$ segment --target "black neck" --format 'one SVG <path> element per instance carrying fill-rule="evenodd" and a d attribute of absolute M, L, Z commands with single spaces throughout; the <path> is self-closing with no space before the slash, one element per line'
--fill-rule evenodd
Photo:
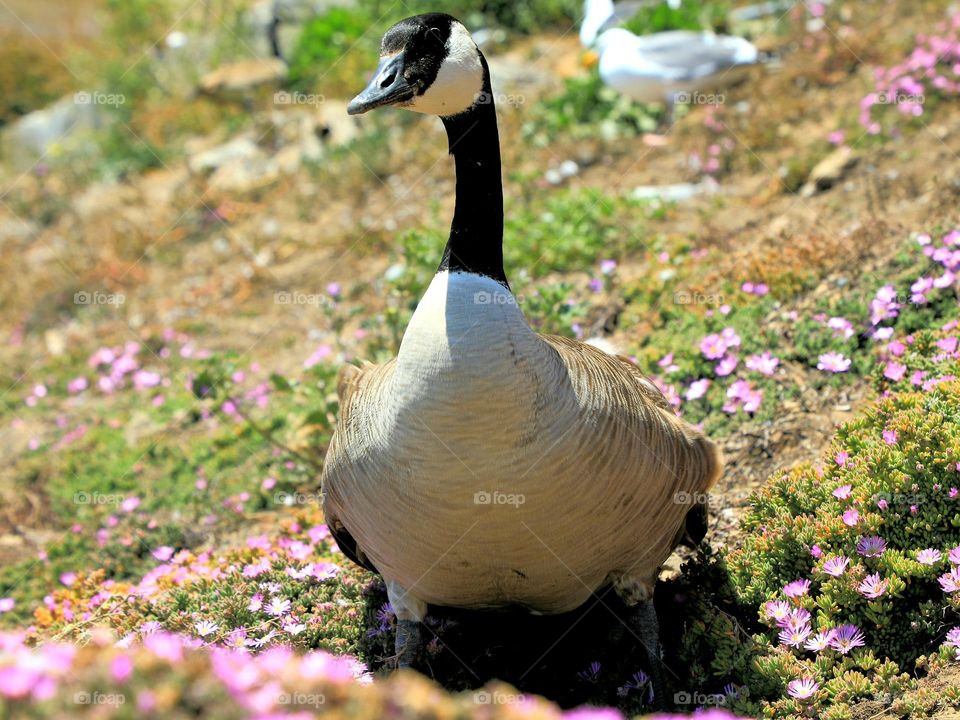
<path fill-rule="evenodd" d="M 496 113 L 486 61 L 483 59 L 484 75 L 483 94 L 480 101 L 460 115 L 442 118 L 448 136 L 450 152 L 455 157 L 456 173 L 456 204 L 450 234 L 439 269 L 474 273 L 488 276 L 509 287 L 504 271 L 502 250 L 503 232 L 503 198 L 500 150 Z"/>

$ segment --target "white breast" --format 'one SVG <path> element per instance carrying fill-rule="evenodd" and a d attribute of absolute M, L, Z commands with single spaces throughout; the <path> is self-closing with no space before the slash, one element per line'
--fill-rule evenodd
<path fill-rule="evenodd" d="M 437 274 L 420 302 L 403 338 L 394 375 L 397 389 L 414 394 L 421 392 L 435 394 L 451 384 L 458 386 L 462 393 L 481 386 L 509 381 L 509 375 L 516 370 L 516 358 L 534 356 L 543 353 L 542 343 L 529 327 L 512 293 L 502 285 L 490 278 L 470 273 L 444 271 Z"/>
<path fill-rule="evenodd" d="M 408 326 L 395 366 L 373 403 L 360 403 L 343 443 L 353 457 L 327 478 L 330 506 L 384 577 L 423 602 L 464 607 L 488 607 L 516 603 L 547 614 L 577 608 L 614 571 L 639 568 L 647 574 L 657 567 L 685 509 L 663 497 L 670 487 L 658 485 L 645 458 L 651 450 L 637 431 L 611 419 L 614 399 L 629 396 L 613 389 L 607 403 L 596 404 L 583 397 L 587 382 L 574 383 L 558 352 L 530 329 L 509 290 L 492 280 L 467 273 L 438 273 Z M 663 520 L 657 528 L 647 527 L 654 507 Z"/>

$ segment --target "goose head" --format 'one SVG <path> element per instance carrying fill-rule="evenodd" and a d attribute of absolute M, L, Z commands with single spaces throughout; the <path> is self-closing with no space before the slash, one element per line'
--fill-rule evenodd
<path fill-rule="evenodd" d="M 367 87 L 350 102 L 347 112 L 352 115 L 364 113 L 379 107 L 391 105 L 426 114 L 451 117 L 464 113 L 483 100 L 489 93 L 489 76 L 483 56 L 466 27 L 453 17 L 442 13 L 428 13 L 404 19 L 389 29 L 382 39 L 379 65 Z"/>

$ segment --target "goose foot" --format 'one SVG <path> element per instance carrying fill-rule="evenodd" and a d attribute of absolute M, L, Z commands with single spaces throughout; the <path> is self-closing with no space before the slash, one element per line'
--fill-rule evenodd
<path fill-rule="evenodd" d="M 419 622 L 414 620 L 398 620 L 396 629 L 395 650 L 398 668 L 408 668 L 412 667 L 417 657 L 421 643 L 421 639 Z"/>
<path fill-rule="evenodd" d="M 667 692 L 661 656 L 661 650 L 658 619 L 652 598 L 641 601 L 637 606 L 634 612 L 633 621 L 634 628 L 645 650 L 654 695 L 653 699 L 655 711 L 661 712 L 668 709 Z"/>

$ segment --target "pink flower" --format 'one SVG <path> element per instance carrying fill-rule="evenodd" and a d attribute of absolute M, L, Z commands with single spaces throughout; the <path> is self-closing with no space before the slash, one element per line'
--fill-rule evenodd
<path fill-rule="evenodd" d="M 817 369 L 832 373 L 839 373 L 846 372 L 850 367 L 852 361 L 840 353 L 834 352 L 831 352 L 820 355 L 818 360 Z"/>
<path fill-rule="evenodd" d="M 0 614 L 2 614 L 13 610 L 15 606 L 15 599 L 8 597 L 0 599 Z"/>
<path fill-rule="evenodd" d="M 735 347 L 739 347 L 741 343 L 741 339 L 734 329 L 730 327 L 726 327 L 721 333 L 722 338 L 728 348 Z"/>
<path fill-rule="evenodd" d="M 833 630 L 819 632 L 807 640 L 804 646 L 808 651 L 819 652 L 825 649 L 829 646 L 834 634 Z"/>
<path fill-rule="evenodd" d="M 143 639 L 143 646 L 155 656 L 172 664 L 178 664 L 182 662 L 183 656 L 183 641 L 179 636 L 164 632 L 158 632 L 148 636 Z"/>
<path fill-rule="evenodd" d="M 133 675 L 134 664 L 132 659 L 128 655 L 122 654 L 115 657 L 111 662 L 111 675 L 114 681 L 118 683 L 124 683 Z"/>
<path fill-rule="evenodd" d="M 859 521 L 860 517 L 858 512 L 855 508 L 850 508 L 843 513 L 842 517 L 843 521 L 847 526 L 852 527 L 856 525 Z"/>
<path fill-rule="evenodd" d="M 784 628 L 779 634 L 779 639 L 781 644 L 792 647 L 801 647 L 810 635 L 812 631 L 809 626 L 804 626 Z"/>
<path fill-rule="evenodd" d="M 937 341 L 936 345 L 939 349 L 951 354 L 957 351 L 958 343 L 958 337 L 952 336 Z"/>
<path fill-rule="evenodd" d="M 715 372 L 718 377 L 726 377 L 733 373 L 737 366 L 739 361 L 734 355 L 727 354 L 719 361 L 715 369 Z"/>
<path fill-rule="evenodd" d="M 878 536 L 862 537 L 857 544 L 857 552 L 861 555 L 867 557 L 876 557 L 880 555 L 885 551 L 887 546 L 885 540 Z"/>
<path fill-rule="evenodd" d="M 295 636 L 306 630 L 306 625 L 298 622 L 292 619 L 287 619 L 283 625 L 283 631 Z"/>
<path fill-rule="evenodd" d="M 670 353 L 658 361 L 658 366 L 664 369 L 664 374 L 670 374 L 678 370 L 679 366 L 674 363 L 674 353 Z"/>
<path fill-rule="evenodd" d="M 791 582 L 784 586 L 783 591 L 786 596 L 793 598 L 800 597 L 807 594 L 811 584 L 809 580 L 804 579 L 800 579 Z"/>
<path fill-rule="evenodd" d="M 87 378 L 81 376 L 69 381 L 67 386 L 68 394 L 74 395 L 84 391 L 88 386 L 88 382 Z"/>
<path fill-rule="evenodd" d="M 834 635 L 830 642 L 830 647 L 844 655 L 848 654 L 853 648 L 864 646 L 865 642 L 864 636 L 856 625 L 849 624 L 840 626 L 834 630 Z"/>
<path fill-rule="evenodd" d="M 819 684 L 811 678 L 807 677 L 800 679 L 796 679 L 789 682 L 787 688 L 788 695 L 799 700 L 806 700 L 811 698 L 815 695 L 819 688 Z"/>
<path fill-rule="evenodd" d="M 685 396 L 687 401 L 693 401 L 702 398 L 706 393 L 711 384 L 710 379 L 700 379 L 692 383 L 688 389 Z"/>
<path fill-rule="evenodd" d="M 304 368 L 309 369 L 327 359 L 333 355 L 333 350 L 331 346 L 324 344 L 318 347 L 304 362 Z"/>
<path fill-rule="evenodd" d="M 266 612 L 271 615 L 277 617 L 285 615 L 291 609 L 291 601 L 285 598 L 273 597 L 266 607 Z"/>
<path fill-rule="evenodd" d="M 828 575 L 835 577 L 838 577 L 844 573 L 849 563 L 849 559 L 842 555 L 830 559 L 825 562 L 823 566 L 823 572 Z"/>
<path fill-rule="evenodd" d="M 748 369 L 769 377 L 774 375 L 780 361 L 768 351 L 760 355 L 753 355 L 746 359 L 745 365 Z"/>
<path fill-rule="evenodd" d="M 173 555 L 175 551 L 172 547 L 166 546 L 161 546 L 152 552 L 152 556 L 156 559 L 162 562 L 168 561 Z"/>
<path fill-rule="evenodd" d="M 774 620 L 778 624 L 789 616 L 791 609 L 789 604 L 786 601 L 779 600 L 767 602 L 764 607 L 764 611 L 767 618 Z"/>
<path fill-rule="evenodd" d="M 893 445 L 897 443 L 898 437 L 896 431 L 892 430 L 884 430 L 882 436 L 884 442 L 889 445 Z"/>
<path fill-rule="evenodd" d="M 721 336 L 716 334 L 712 334 L 704 337 L 700 344 L 700 350 L 704 357 L 712 360 L 722 358 L 726 352 L 728 345 Z"/>
<path fill-rule="evenodd" d="M 205 637 L 215 632 L 219 626 L 215 623 L 204 620 L 196 623 L 195 628 L 198 635 Z"/>
<path fill-rule="evenodd" d="M 879 574 L 870 574 L 858 586 L 859 592 L 869 599 L 875 599 L 883 595 L 886 591 L 888 587 L 888 579 L 881 580 Z"/>
<path fill-rule="evenodd" d="M 779 627 L 791 629 L 799 629 L 810 624 L 811 615 L 809 611 L 802 607 L 794 607 L 789 612 L 787 616 L 776 622 Z"/>
<path fill-rule="evenodd" d="M 884 372 L 884 377 L 895 382 L 902 380 L 906 373 L 906 366 L 892 361 L 887 363 Z"/>
<path fill-rule="evenodd" d="M 748 413 L 755 413 L 759 408 L 763 399 L 763 391 L 755 390 L 749 382 L 742 380 L 738 380 L 731 385 L 727 391 L 727 397 L 731 400 L 722 407 L 724 411 L 730 413 L 735 413 L 742 403 L 743 410 Z"/>
<path fill-rule="evenodd" d="M 839 499 L 846 499 L 850 497 L 852 490 L 852 484 L 846 484 L 835 489 L 832 493 L 833 496 Z M 846 464 L 849 456 L 845 451 L 837 454 L 836 460 L 837 464 L 842 466 Z"/>
<path fill-rule="evenodd" d="M 871 325 L 877 325 L 884 320 L 896 318 L 899 314 L 900 305 L 897 301 L 896 289 L 891 285 L 887 285 L 879 289 L 874 299 L 870 302 Z"/>
<path fill-rule="evenodd" d="M 134 373 L 133 379 L 134 387 L 137 389 L 146 389 L 155 387 L 160 385 L 162 378 L 158 373 L 144 370 L 139 370 Z"/>
<path fill-rule="evenodd" d="M 839 317 L 832 317 L 827 321 L 827 325 L 833 332 L 834 337 L 841 337 L 845 339 L 852 337 L 855 333 L 853 326 L 847 318 Z"/>
<path fill-rule="evenodd" d="M 307 534 L 311 543 L 315 544 L 331 536 L 328 527 L 325 525 L 317 525 L 307 529 Z"/>
<path fill-rule="evenodd" d="M 938 562 L 943 558 L 942 553 L 938 550 L 931 548 L 927 548 L 917 552 L 916 558 L 921 564 L 930 565 L 936 564 Z"/>
<path fill-rule="evenodd" d="M 939 577 L 938 581 L 945 593 L 954 593 L 960 590 L 960 567 L 954 566 L 949 572 Z"/>
<path fill-rule="evenodd" d="M 121 509 L 125 512 L 129 513 L 136 509 L 141 503 L 141 499 L 137 496 L 133 496 L 124 500 L 121 504 Z"/>
<path fill-rule="evenodd" d="M 332 578 L 340 572 L 340 568 L 336 564 L 325 562 L 314 563 L 312 575 L 317 581 L 323 581 Z"/>
<path fill-rule="evenodd" d="M 815 558 L 820 558 L 822 555 L 822 549 L 818 545 L 814 544 L 810 549 L 810 554 Z"/>
<path fill-rule="evenodd" d="M 269 562 L 265 557 L 255 563 L 249 564 L 245 566 L 242 573 L 244 577 L 253 578 L 270 570 L 271 566 Z"/>

